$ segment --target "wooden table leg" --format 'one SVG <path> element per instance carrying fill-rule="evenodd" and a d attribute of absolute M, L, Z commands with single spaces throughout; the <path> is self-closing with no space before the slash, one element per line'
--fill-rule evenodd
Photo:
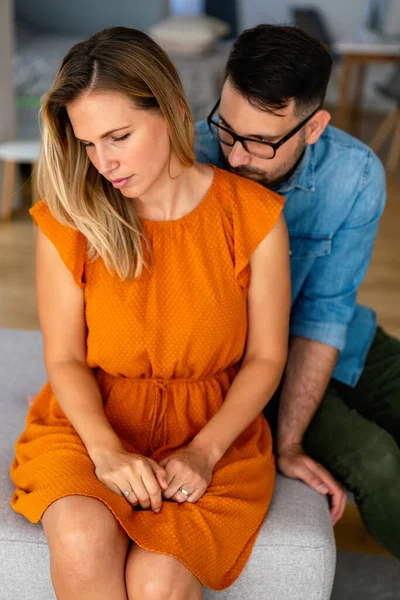
<path fill-rule="evenodd" d="M 31 164 L 31 190 L 32 204 L 34 204 L 39 200 L 39 196 L 37 184 L 37 166 L 34 162 L 34 164 Z"/>
<path fill-rule="evenodd" d="M 16 163 L 11 161 L 4 162 L 3 183 L 3 187 L 1 203 L 1 221 L 5 221 L 11 219 L 14 188 L 15 176 Z"/>
<path fill-rule="evenodd" d="M 349 97 L 351 74 L 353 62 L 352 57 L 344 54 L 342 64 L 342 75 L 340 84 L 339 101 L 336 113 L 335 125 L 339 128 L 345 130 L 348 124 L 349 110 Z"/>
<path fill-rule="evenodd" d="M 397 107 L 391 112 L 390 112 L 381 125 L 371 141 L 370 140 L 369 145 L 375 153 L 379 152 L 388 137 L 392 132 L 395 125 L 397 119 L 399 119 L 399 110 Z"/>
<path fill-rule="evenodd" d="M 400 113 L 397 111 L 397 120 L 395 124 L 395 130 L 393 136 L 393 140 L 389 152 L 387 162 L 387 167 L 388 171 L 394 171 L 399 163 L 400 155 Z"/>
<path fill-rule="evenodd" d="M 353 132 L 356 136 L 360 137 L 360 118 L 362 110 L 363 98 L 364 83 L 365 81 L 366 65 L 364 62 L 356 63 L 357 69 L 356 84 L 352 107 L 351 112 L 351 119 L 347 130 Z"/>

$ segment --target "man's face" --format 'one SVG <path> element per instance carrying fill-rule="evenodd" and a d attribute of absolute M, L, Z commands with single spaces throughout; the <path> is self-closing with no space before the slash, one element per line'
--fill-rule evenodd
<path fill-rule="evenodd" d="M 293 99 L 285 108 L 278 111 L 274 114 L 266 112 L 251 105 L 227 80 L 223 87 L 219 109 L 220 123 L 223 127 L 227 128 L 244 137 L 254 137 L 264 141 L 277 142 L 297 126 L 304 116 L 300 116 L 295 113 L 295 105 Z M 273 159 L 265 159 L 249 154 L 239 141 L 232 147 L 222 144 L 220 145 L 227 163 L 228 169 L 232 172 L 246 177 L 260 183 L 266 187 L 272 187 L 284 180 L 299 160 L 303 153 L 307 144 L 305 126 L 278 149 Z"/>

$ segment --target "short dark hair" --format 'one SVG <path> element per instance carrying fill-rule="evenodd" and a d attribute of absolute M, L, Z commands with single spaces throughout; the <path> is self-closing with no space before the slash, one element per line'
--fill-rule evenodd
<path fill-rule="evenodd" d="M 299 28 L 292 26 L 262 24 L 250 29 L 243 31 L 236 40 L 229 56 L 226 67 L 225 76 L 237 91 L 256 107 L 272 113 L 287 106 L 291 99 L 295 100 L 296 112 L 302 113 L 323 103 L 332 67 L 332 58 L 325 46 Z"/>

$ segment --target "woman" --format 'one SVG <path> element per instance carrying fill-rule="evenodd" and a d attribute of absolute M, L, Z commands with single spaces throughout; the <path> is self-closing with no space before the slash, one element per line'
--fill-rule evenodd
<path fill-rule="evenodd" d="M 16 486 L 11 506 L 34 523 L 41 519 L 50 549 L 52 582 L 58 599 L 201 599 L 203 584 L 219 591 L 233 583 L 245 565 L 272 498 L 274 472 L 270 430 L 261 412 L 279 382 L 286 359 L 290 294 L 287 233 L 281 212 L 283 199 L 250 181 L 193 161 L 193 121 L 176 71 L 164 52 L 145 33 L 112 27 L 73 47 L 63 60 L 53 87 L 43 100 L 43 148 L 38 172 L 43 198 L 31 211 L 37 226 L 37 283 L 39 312 L 49 381 L 34 401 L 28 415 L 26 429 L 17 442 L 11 473 Z"/>

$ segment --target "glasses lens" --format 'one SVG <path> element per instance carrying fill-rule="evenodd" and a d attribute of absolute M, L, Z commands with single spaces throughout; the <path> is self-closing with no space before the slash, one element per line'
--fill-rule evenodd
<path fill-rule="evenodd" d="M 257 141 L 250 140 L 246 140 L 245 145 L 248 152 L 253 155 L 263 158 L 273 158 L 274 154 L 274 148 L 266 144 L 261 143 Z"/>
<path fill-rule="evenodd" d="M 214 123 L 212 121 L 210 124 L 210 128 L 213 135 L 221 142 L 229 146 L 233 146 L 234 144 L 234 139 L 231 134 Z"/>
<path fill-rule="evenodd" d="M 274 157 L 274 149 L 270 146 L 254 140 L 245 139 L 247 140 L 243 142 L 246 151 L 253 155 L 263 158 L 270 159 Z M 214 137 L 218 139 L 223 144 L 230 147 L 234 146 L 236 140 L 225 127 L 219 126 L 216 122 L 210 121 L 209 124 L 210 130 Z"/>

